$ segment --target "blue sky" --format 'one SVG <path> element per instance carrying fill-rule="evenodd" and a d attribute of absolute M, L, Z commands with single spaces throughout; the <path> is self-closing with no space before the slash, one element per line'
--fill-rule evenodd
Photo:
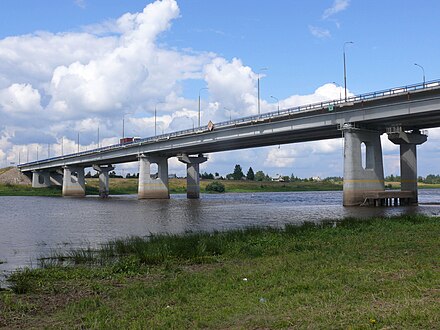
<path fill-rule="evenodd" d="M 51 144 L 52 154 L 60 153 L 61 137 L 67 152 L 75 150 L 77 131 L 81 133 L 81 148 L 92 148 L 96 141 L 96 127 L 100 126 L 102 143 L 114 144 L 121 130 L 122 115 L 126 113 L 127 130 L 133 135 L 148 136 L 153 134 L 152 111 L 155 105 L 160 108 L 159 129 L 166 132 L 190 127 L 196 118 L 196 101 L 200 88 L 209 87 L 203 94 L 203 119 L 218 121 L 252 114 L 255 109 L 256 76 L 262 67 L 261 91 L 263 111 L 274 111 L 275 101 L 271 96 L 278 98 L 282 107 L 339 97 L 340 89 L 331 83 L 343 84 L 342 48 L 346 41 L 355 42 L 346 46 L 349 93 L 357 94 L 421 82 L 422 70 L 413 63 L 424 66 L 427 81 L 440 78 L 440 45 L 438 41 L 440 1 L 360 1 L 350 0 L 309 1 L 189 0 L 156 2 L 135 0 L 66 0 L 62 1 L 2 0 L 0 7 L 0 95 L 0 166 L 16 161 L 17 157 L 35 159 L 37 147 L 41 156 L 47 153 L 47 143 Z M 229 173 L 237 161 L 245 168 L 261 169 L 272 175 L 325 176 L 342 175 L 342 141 L 334 140 L 209 155 L 210 159 L 203 168 L 211 172 Z M 421 175 L 440 172 L 437 166 L 439 153 L 437 146 L 440 134 L 432 129 L 428 142 L 420 148 L 419 171 Z M 384 141 L 385 174 L 398 174 L 398 149 Z M 181 173 L 185 168 L 173 160 L 170 165 L 171 171 Z M 135 171 L 135 164 L 118 167 L 130 171 Z M 148 15 L 140 15 L 149 4 Z"/>

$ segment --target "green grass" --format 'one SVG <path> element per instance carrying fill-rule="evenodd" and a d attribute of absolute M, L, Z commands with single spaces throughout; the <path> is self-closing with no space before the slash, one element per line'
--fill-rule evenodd
<path fill-rule="evenodd" d="M 109 242 L 97 251 L 90 249 L 72 251 L 64 256 L 53 256 L 52 263 L 46 260 L 44 269 L 26 270 L 13 274 L 10 278 L 13 290 L 0 292 L 0 327 L 75 328 L 151 328 L 170 329 L 205 328 L 216 329 L 281 328 L 358 329 L 381 328 L 416 329 L 434 329 L 440 327 L 440 219 L 421 216 L 407 216 L 393 219 L 346 220 L 334 227 L 332 222 L 319 226 L 308 224 L 301 227 L 289 226 L 283 230 L 254 228 L 239 231 L 177 235 L 154 236 L 149 239 L 131 238 Z M 54 266 L 60 261 L 66 266 Z"/>
<path fill-rule="evenodd" d="M 342 190 L 342 182 L 294 182 L 246 181 L 223 180 L 219 181 L 225 186 L 225 191 L 230 193 L 257 192 L 278 192 L 301 191 L 329 191 Z M 39 188 L 31 188 L 30 186 L 16 185 L 0 185 L 0 196 L 61 196 L 61 187 Z M 111 178 L 109 187 L 111 195 L 137 194 L 138 190 L 138 179 L 133 179 Z M 186 179 L 169 179 L 169 189 L 171 194 L 180 193 L 186 193 Z M 87 178 L 86 195 L 99 195 L 99 180 L 96 178 Z M 206 192 L 205 187 L 215 180 L 201 180 L 200 184 L 201 192 Z M 440 188 L 440 185 L 426 184 L 419 183 L 419 188 L 423 189 L 432 188 Z M 400 183 L 393 182 L 391 183 L 386 183 L 388 189 L 400 189 Z"/>
<path fill-rule="evenodd" d="M 33 188 L 29 185 L 18 185 L 4 184 L 0 184 L 0 196 L 61 196 L 61 187 L 57 187 L 37 188 Z"/>

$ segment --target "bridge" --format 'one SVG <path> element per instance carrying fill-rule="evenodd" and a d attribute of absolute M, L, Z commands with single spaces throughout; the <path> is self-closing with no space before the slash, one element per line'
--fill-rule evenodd
<path fill-rule="evenodd" d="M 53 185 L 62 185 L 63 196 L 85 196 L 84 168 L 92 167 L 99 173 L 100 195 L 104 197 L 109 195 L 109 172 L 114 169 L 114 164 L 139 161 L 139 175 L 138 198 L 169 198 L 168 179 L 168 158 L 176 157 L 187 166 L 187 198 L 199 198 L 199 164 L 208 161 L 204 154 L 222 151 L 337 138 L 344 138 L 343 205 L 351 206 L 369 203 L 384 205 L 393 199 L 399 204 L 417 204 L 417 159 L 416 146 L 427 141 L 427 136 L 423 130 L 440 126 L 440 80 L 422 83 L 354 96 L 344 100 L 334 100 L 285 109 L 256 116 L 252 116 L 147 138 L 124 144 L 119 144 L 71 154 L 21 164 L 17 167 L 32 179 L 32 187 L 45 187 Z M 380 137 L 385 132 L 393 143 L 400 145 L 401 191 L 393 195 L 385 192 L 382 153 Z M 158 178 L 151 178 L 151 164 L 158 164 Z"/>

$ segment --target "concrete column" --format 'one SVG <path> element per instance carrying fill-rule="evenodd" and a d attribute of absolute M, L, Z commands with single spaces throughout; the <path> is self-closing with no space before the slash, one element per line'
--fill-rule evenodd
<path fill-rule="evenodd" d="M 395 144 L 400 145 L 400 160 L 401 182 L 401 191 L 411 191 L 414 193 L 412 198 L 409 201 L 410 204 L 418 204 L 418 193 L 417 180 L 418 176 L 417 171 L 417 152 L 416 148 L 418 144 L 422 144 L 427 141 L 427 136 L 417 131 L 410 133 L 402 131 L 390 133 L 388 135 L 389 140 Z"/>
<path fill-rule="evenodd" d="M 109 172 L 114 170 L 115 168 L 114 166 L 110 165 L 103 166 L 101 165 L 93 165 L 93 169 L 97 171 L 99 174 L 99 196 L 102 198 L 107 198 L 109 195 Z"/>
<path fill-rule="evenodd" d="M 33 188 L 37 188 L 50 187 L 51 185 L 50 176 L 50 172 L 48 171 L 33 171 L 32 174 L 32 186 Z"/>
<path fill-rule="evenodd" d="M 168 176 L 168 160 L 166 157 L 141 155 L 139 158 L 139 175 L 138 198 L 141 199 L 169 199 Z M 151 177 L 150 168 L 152 163 L 158 164 L 158 177 L 154 179 Z"/>
<path fill-rule="evenodd" d="M 178 156 L 179 161 L 183 162 L 183 163 L 187 164 L 187 198 L 192 199 L 196 199 L 200 198 L 200 180 L 199 167 L 200 163 L 207 161 L 207 157 L 201 155 L 194 157 L 190 157 L 184 154 Z"/>
<path fill-rule="evenodd" d="M 344 172 L 343 195 L 343 206 L 354 206 L 362 204 L 365 199 L 365 193 L 373 191 L 384 191 L 384 180 L 382 154 L 380 136 L 380 132 L 359 129 L 349 126 L 343 127 L 345 141 L 344 150 Z M 365 144 L 365 154 L 362 156 L 362 144 Z M 363 156 L 366 159 L 363 161 Z"/>
<path fill-rule="evenodd" d="M 63 181 L 62 194 L 63 196 L 76 197 L 85 197 L 85 187 L 84 168 L 82 167 L 65 166 L 64 169 Z"/>

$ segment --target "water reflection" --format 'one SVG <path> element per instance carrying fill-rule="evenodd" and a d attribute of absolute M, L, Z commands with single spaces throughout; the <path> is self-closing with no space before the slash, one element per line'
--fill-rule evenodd
<path fill-rule="evenodd" d="M 0 272 L 30 265 L 37 257 L 49 254 L 53 250 L 60 250 L 91 245 L 96 246 L 111 239 L 130 236 L 145 236 L 155 233 L 179 233 L 193 231 L 206 231 L 223 230 L 253 226 L 274 226 L 281 227 L 287 224 L 299 224 L 306 221 L 319 222 L 328 219 L 342 219 L 348 217 L 365 218 L 373 216 L 386 216 L 418 213 L 438 216 L 440 212 L 440 205 L 430 204 L 410 207 L 367 208 L 363 207 L 349 208 L 342 207 L 342 192 L 293 192 L 289 193 L 273 193 L 202 195 L 201 200 L 188 200 L 185 195 L 172 195 L 171 200 L 137 200 L 136 196 L 114 196 L 108 199 L 89 197 L 83 199 L 39 197 L 0 197 L 0 261 L 7 261 L 0 265 Z M 440 199 L 440 190 L 421 190 L 419 198 L 421 203 L 438 203 Z"/>

